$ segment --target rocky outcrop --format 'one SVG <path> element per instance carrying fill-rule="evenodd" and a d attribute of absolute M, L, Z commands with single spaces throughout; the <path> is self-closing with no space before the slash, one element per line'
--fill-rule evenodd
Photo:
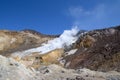
<path fill-rule="evenodd" d="M 30 69 L 28 69 L 23 65 L 17 62 L 11 58 L 7 58 L 2 56 L 0 56 L 0 80 L 34 80 L 35 75 L 34 71 L 33 73 Z"/>
<path fill-rule="evenodd" d="M 54 38 L 59 36 L 53 36 L 45 35 L 35 31 L 30 30 L 26 30 L 18 32 L 14 31 L 2 30 L 0 30 L 0 45 L 1 43 L 0 48 L 0 54 L 6 56 L 7 56 L 11 53 L 18 51 L 20 51 L 36 47 L 40 46 L 44 41 L 44 43 L 47 42 L 49 40 L 53 39 Z"/>
<path fill-rule="evenodd" d="M 114 28 L 110 28 L 98 30 L 90 31 L 81 36 L 78 40 L 74 46 L 75 48 L 79 48 L 78 49 L 75 54 L 69 56 L 65 58 L 66 62 L 67 60 L 66 65 L 69 61 L 69 65 L 66 67 L 75 69 L 80 68 L 88 68 L 94 70 L 105 71 L 109 71 L 113 70 L 120 71 L 120 26 L 118 26 Z"/>

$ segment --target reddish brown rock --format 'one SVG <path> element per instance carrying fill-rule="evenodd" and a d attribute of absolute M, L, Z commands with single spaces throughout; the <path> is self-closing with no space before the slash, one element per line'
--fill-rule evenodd
<path fill-rule="evenodd" d="M 76 45 L 78 49 L 78 51 L 74 54 L 67 57 L 66 60 L 67 61 L 66 64 L 69 62 L 70 63 L 68 67 L 69 68 L 74 68 L 72 69 L 80 68 L 84 68 L 82 67 L 88 68 L 94 70 L 106 71 L 115 70 L 120 71 L 120 26 L 117 26 L 119 27 L 105 29 L 99 30 L 97 30 L 91 31 L 87 33 L 83 36 L 77 41 Z M 86 36 L 88 36 L 89 34 L 90 38 L 86 38 Z M 82 47 L 81 45 L 82 42 Z M 90 42 L 90 46 L 89 44 Z M 87 43 L 87 47 L 86 45 Z M 77 46 L 78 45 L 80 46 Z"/>

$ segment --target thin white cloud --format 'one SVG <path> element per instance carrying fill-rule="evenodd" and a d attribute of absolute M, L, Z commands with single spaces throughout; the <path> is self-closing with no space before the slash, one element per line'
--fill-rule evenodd
<path fill-rule="evenodd" d="M 87 11 L 80 6 L 76 7 L 71 7 L 69 8 L 69 12 L 70 16 L 71 16 L 76 19 L 78 19 L 84 16 L 88 16 L 93 14 L 93 12 L 89 11 Z"/>
<path fill-rule="evenodd" d="M 87 28 L 91 29 L 90 27 L 92 27 L 92 29 L 101 28 L 104 27 L 108 26 L 109 27 L 111 26 L 120 24 L 120 11 L 119 6 L 120 8 L 120 2 L 118 1 L 113 4 L 112 3 L 110 4 L 100 4 L 96 6 L 94 6 L 94 8 L 92 10 L 86 9 L 85 8 L 81 6 L 77 6 L 71 7 L 68 9 L 69 17 L 71 17 L 73 20 L 73 25 L 77 25 L 81 27 L 83 28 L 81 29 L 89 29 Z"/>

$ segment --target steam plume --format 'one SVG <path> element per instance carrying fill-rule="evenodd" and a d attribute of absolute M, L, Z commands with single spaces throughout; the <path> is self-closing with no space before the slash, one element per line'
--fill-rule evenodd
<path fill-rule="evenodd" d="M 27 55 L 34 52 L 40 52 L 42 54 L 46 53 L 55 49 L 60 48 L 68 47 L 78 39 L 77 32 L 78 34 L 79 30 L 76 26 L 75 28 L 73 28 L 70 30 L 64 30 L 63 34 L 61 34 L 59 38 L 56 38 L 52 40 L 48 41 L 48 43 L 43 43 L 42 46 L 35 48 L 34 48 L 20 52 L 15 52 L 14 55 L 18 55 L 22 57 L 23 56 Z"/>

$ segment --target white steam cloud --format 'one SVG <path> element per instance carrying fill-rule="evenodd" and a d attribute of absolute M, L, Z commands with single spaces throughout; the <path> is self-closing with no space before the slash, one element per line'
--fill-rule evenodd
<path fill-rule="evenodd" d="M 59 48 L 63 48 L 67 46 L 68 47 L 78 39 L 78 35 L 76 34 L 80 31 L 79 30 L 77 27 L 73 28 L 70 30 L 66 30 L 62 33 L 64 34 L 61 34 L 59 38 L 56 38 L 52 40 L 48 41 L 48 43 L 44 44 L 46 43 L 42 44 L 42 46 L 35 48 L 34 48 L 20 52 L 16 52 L 12 55 L 20 56 L 20 57 L 30 54 L 34 52 L 40 52 L 42 54 L 46 53 L 55 49 Z"/>

